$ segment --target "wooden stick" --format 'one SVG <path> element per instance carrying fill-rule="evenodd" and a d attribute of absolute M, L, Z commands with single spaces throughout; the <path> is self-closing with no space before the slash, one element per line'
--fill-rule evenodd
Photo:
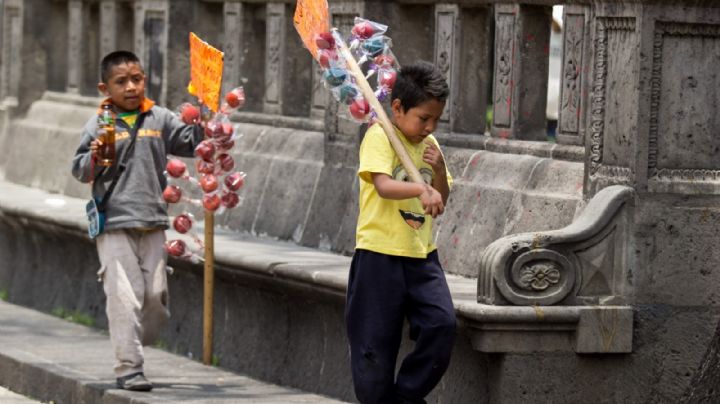
<path fill-rule="evenodd" d="M 205 209 L 205 229 L 204 234 L 205 238 L 204 243 L 205 247 L 204 278 L 203 326 L 203 364 L 208 365 L 212 365 L 213 349 L 213 320 L 214 278 L 214 212 Z"/>
<path fill-rule="evenodd" d="M 333 29 L 333 36 L 345 61 L 349 71 L 355 77 L 356 83 L 362 94 L 376 114 L 377 118 L 384 130 L 394 150 L 412 181 L 421 184 L 425 184 L 417 168 L 410 158 L 402 142 L 396 135 L 395 130 L 384 109 L 378 100 L 359 66 L 352 55 L 349 49 L 340 36 L 336 29 Z"/>

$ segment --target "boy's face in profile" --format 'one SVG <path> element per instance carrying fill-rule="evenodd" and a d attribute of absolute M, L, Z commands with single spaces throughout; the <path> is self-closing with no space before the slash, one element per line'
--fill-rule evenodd
<path fill-rule="evenodd" d="M 409 142 L 416 144 L 421 143 L 426 137 L 434 132 L 446 103 L 432 98 L 421 103 L 414 107 L 404 110 L 399 99 L 393 99 L 391 106 L 395 125 L 401 130 Z"/>
<path fill-rule="evenodd" d="M 102 82 L 98 84 L 98 89 L 105 95 L 110 97 L 114 105 L 122 112 L 128 112 L 137 110 L 140 106 L 144 98 L 145 86 L 145 75 L 140 65 L 137 63 L 122 63 L 112 67 L 106 82 Z"/>

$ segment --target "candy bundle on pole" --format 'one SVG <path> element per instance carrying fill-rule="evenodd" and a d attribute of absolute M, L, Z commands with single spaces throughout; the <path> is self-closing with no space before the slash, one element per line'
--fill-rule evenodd
<path fill-rule="evenodd" d="M 235 170 L 235 162 L 230 153 L 238 136 L 229 118 L 230 114 L 244 105 L 245 97 L 243 87 L 238 87 L 226 94 L 224 101 L 218 112 L 209 117 L 210 111 L 186 102 L 178 108 L 180 119 L 187 124 L 198 124 L 204 127 L 205 138 L 195 149 L 195 167 L 198 178 L 191 176 L 185 163 L 178 159 L 169 159 L 165 170 L 171 180 L 163 193 L 163 199 L 168 203 L 187 202 L 196 206 L 201 206 L 207 211 L 217 213 L 237 207 L 241 199 L 237 193 L 244 184 L 245 173 Z M 166 244 L 166 250 L 169 255 L 197 261 L 202 260 L 204 244 L 201 238 L 197 236 L 193 230 L 194 215 L 184 212 L 173 219 L 173 228 L 179 233 L 191 236 L 197 247 L 193 249 L 182 240 L 169 240 Z M 176 184 L 182 181 L 197 186 L 202 190 L 203 195 L 201 200 L 184 197 L 181 188 Z"/>
<path fill-rule="evenodd" d="M 396 154 L 413 182 L 424 184 L 422 177 L 409 156 L 379 101 L 385 99 L 389 95 L 397 77 L 397 61 L 390 50 L 391 40 L 384 35 L 388 27 L 360 18 L 356 18 L 350 39 L 350 47 L 347 46 L 338 31 L 330 28 L 327 0 L 298 0 L 293 20 L 294 25 L 304 44 L 323 69 L 323 80 L 337 100 L 348 105 L 350 113 L 355 120 L 362 122 L 373 120 L 379 122 Z M 377 89 L 373 90 L 359 65 L 370 61 L 367 77 L 377 73 L 378 81 Z"/>
<path fill-rule="evenodd" d="M 314 35 L 314 44 L 317 48 L 316 60 L 323 69 L 323 82 L 337 100 L 346 105 L 353 119 L 359 122 L 366 122 L 377 118 L 377 113 L 373 111 L 367 98 L 360 89 L 357 76 L 350 70 L 347 59 L 342 55 L 342 49 L 345 45 L 337 32 L 319 32 Z M 366 79 L 376 76 L 376 87 L 373 94 L 380 101 L 386 100 L 390 94 L 396 78 L 398 65 L 396 59 L 391 50 L 392 42 L 389 37 L 384 35 L 387 30 L 387 26 L 357 17 L 350 37 L 348 41 L 350 50 L 358 65 L 365 65 L 367 69 Z"/>

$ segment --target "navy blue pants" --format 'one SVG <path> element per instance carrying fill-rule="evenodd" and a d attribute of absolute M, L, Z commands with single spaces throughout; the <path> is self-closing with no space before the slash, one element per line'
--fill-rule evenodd
<path fill-rule="evenodd" d="M 436 252 L 432 252 L 426 259 L 392 256 L 365 250 L 356 250 L 352 261 L 348 286 L 345 316 L 350 347 L 352 375 L 356 395 L 361 403 L 425 403 L 424 399 L 437 384 L 448 367 L 456 333 L 456 320 L 450 292 Z M 395 378 L 396 363 L 405 317 L 410 324 L 410 338 L 415 341 L 414 350 L 405 357 Z"/>

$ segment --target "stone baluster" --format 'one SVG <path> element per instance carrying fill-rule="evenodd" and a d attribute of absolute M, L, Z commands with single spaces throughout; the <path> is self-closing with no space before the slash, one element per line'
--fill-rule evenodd
<path fill-rule="evenodd" d="M 440 130 L 465 133 L 485 133 L 485 113 L 487 106 L 488 81 L 491 76 L 490 65 L 491 12 L 489 7 L 479 7 L 467 8 L 452 4 L 437 4 L 435 8 L 435 36 L 434 61 L 446 77 L 451 90 L 440 123 Z"/>
<path fill-rule="evenodd" d="M 142 0 L 135 3 L 134 35 L 135 41 L 135 52 L 142 62 L 146 72 L 146 94 L 160 104 L 165 104 L 167 96 L 167 65 L 168 31 L 169 0 Z"/>
<path fill-rule="evenodd" d="M 312 60 L 295 31 L 292 22 L 294 10 L 294 4 L 277 3 L 269 3 L 265 6 L 267 11 L 266 20 L 266 46 L 264 113 L 298 116 L 307 116 L 310 112 Z"/>
<path fill-rule="evenodd" d="M 585 125 L 589 100 L 590 51 L 592 47 L 590 40 L 590 6 L 566 5 L 563 10 L 562 64 L 560 78 L 560 93 L 558 119 L 557 142 L 563 144 L 583 145 L 585 137 Z"/>
<path fill-rule="evenodd" d="M 83 44 L 85 18 L 83 18 L 83 0 L 68 0 L 68 62 L 66 91 L 70 93 L 80 94 L 83 78 L 83 56 L 84 42 Z"/>
<path fill-rule="evenodd" d="M 100 56 L 101 58 L 109 53 L 118 49 L 117 30 L 118 10 L 117 8 L 117 0 L 102 0 L 100 7 L 100 25 L 99 29 L 100 41 Z"/>
<path fill-rule="evenodd" d="M 495 68 L 493 98 L 493 122 L 490 134 L 497 137 L 525 140 L 546 140 L 546 99 L 547 89 L 549 37 L 551 22 L 551 7 L 520 4 L 495 4 Z"/>
<path fill-rule="evenodd" d="M 0 102 L 4 105 L 13 107 L 18 105 L 19 87 L 21 81 L 22 63 L 21 53 L 23 44 L 23 0 L 5 0 L 3 5 L 2 14 L 2 58 L 0 60 Z"/>
<path fill-rule="evenodd" d="M 224 57 L 224 66 L 222 86 L 222 94 L 225 94 L 234 87 L 242 84 L 241 70 L 240 67 L 242 64 L 244 39 L 243 35 L 244 29 L 244 7 L 242 2 L 238 1 L 225 1 L 223 10 L 225 39 L 223 47 Z"/>

